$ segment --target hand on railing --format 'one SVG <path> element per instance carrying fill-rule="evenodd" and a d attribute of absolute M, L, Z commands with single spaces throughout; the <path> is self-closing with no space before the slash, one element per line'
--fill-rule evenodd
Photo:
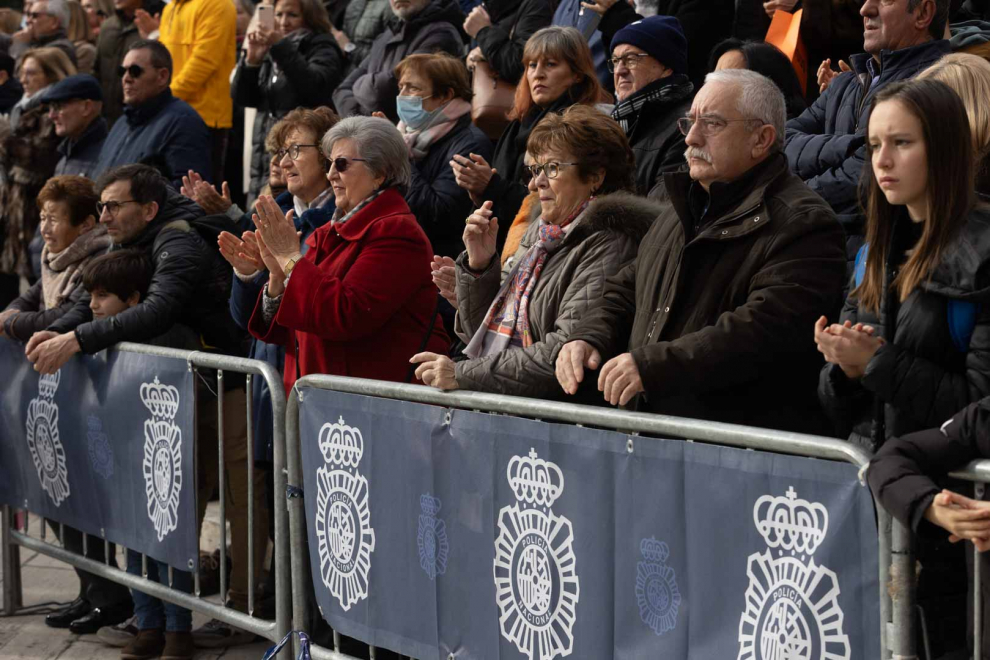
<path fill-rule="evenodd" d="M 584 380 L 584 368 L 597 369 L 601 363 L 601 356 L 598 350 L 588 343 L 582 340 L 575 340 L 565 344 L 559 352 L 555 365 L 555 371 L 558 382 L 566 393 L 572 395 L 577 393 L 580 383 Z"/>
<path fill-rule="evenodd" d="M 990 502 L 971 499 L 949 490 L 942 490 L 935 498 L 924 514 L 926 519 L 950 532 L 949 540 L 954 543 L 963 540 L 970 540 L 981 553 L 990 550 Z"/>
<path fill-rule="evenodd" d="M 459 389 L 459 385 L 455 377 L 455 363 L 447 356 L 429 352 L 415 354 L 410 360 L 411 364 L 419 364 L 415 371 L 415 376 L 425 384 L 446 391 Z"/>

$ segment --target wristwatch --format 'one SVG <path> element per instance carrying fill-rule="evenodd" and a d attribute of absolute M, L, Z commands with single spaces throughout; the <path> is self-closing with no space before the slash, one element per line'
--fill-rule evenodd
<path fill-rule="evenodd" d="M 302 259 L 302 255 L 298 255 L 289 259 L 283 269 L 284 275 L 288 278 L 298 261 Z"/>
<path fill-rule="evenodd" d="M 351 53 L 357 50 L 357 45 L 352 42 L 348 42 L 344 49 L 343 49 L 345 53 Z"/>

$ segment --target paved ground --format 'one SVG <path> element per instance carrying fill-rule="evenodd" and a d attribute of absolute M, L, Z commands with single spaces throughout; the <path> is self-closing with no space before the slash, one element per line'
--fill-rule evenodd
<path fill-rule="evenodd" d="M 113 659 L 119 657 L 119 650 L 104 645 L 94 636 L 76 636 L 65 630 L 55 630 L 45 626 L 42 615 L 17 617 L 0 617 L 0 660 L 26 659 L 53 660 L 74 660 Z M 51 601 L 65 602 L 73 599 L 79 590 L 75 574 L 70 566 L 22 548 L 21 558 L 24 606 Z M 214 660 L 221 657 L 227 660 L 260 660 L 270 643 L 266 641 L 220 651 L 200 651 L 195 658 L 199 660 Z M 219 529 L 215 508 L 208 513 L 204 526 L 203 543 L 204 550 L 216 546 Z M 33 536 L 39 528 L 40 519 L 33 517 L 28 525 Z M 206 622 L 207 617 L 195 614 L 194 628 Z M 118 562 L 123 566 L 123 557 L 119 555 Z M 47 540 L 53 539 L 50 533 Z"/>

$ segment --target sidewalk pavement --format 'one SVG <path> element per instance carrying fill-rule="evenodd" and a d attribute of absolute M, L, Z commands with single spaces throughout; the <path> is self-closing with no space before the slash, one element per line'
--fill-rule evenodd
<path fill-rule="evenodd" d="M 0 660 L 32 659 L 45 660 L 113 660 L 119 657 L 119 650 L 102 644 L 94 635 L 78 636 L 63 630 L 52 629 L 45 625 L 43 615 L 30 616 L 0 617 Z M 78 592 L 78 582 L 72 567 L 43 555 L 20 548 L 24 607 L 49 601 L 66 602 L 73 600 Z M 228 649 L 202 650 L 195 656 L 197 660 L 260 660 L 271 643 L 267 640 Z M 203 550 L 215 548 L 218 533 L 210 534 L 205 523 L 202 538 Z M 28 524 L 32 536 L 36 535 L 42 520 L 33 514 Z M 199 627 L 209 619 L 203 615 L 194 613 L 193 628 Z M 118 550 L 118 564 L 124 566 L 123 552 Z M 52 542 L 53 536 L 49 529 L 47 540 Z"/>

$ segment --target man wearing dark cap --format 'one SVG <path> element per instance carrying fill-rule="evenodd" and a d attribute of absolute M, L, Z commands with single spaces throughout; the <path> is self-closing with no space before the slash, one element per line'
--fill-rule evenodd
<path fill-rule="evenodd" d="M 617 31 L 611 43 L 611 57 L 608 63 L 614 77 L 616 104 L 612 115 L 625 130 L 636 158 L 636 192 L 644 196 L 660 181 L 662 172 L 676 171 L 684 165 L 685 139 L 677 127 L 677 120 L 690 110 L 693 87 L 687 76 L 687 43 L 678 19 L 668 16 L 653 16 L 635 22 Z"/>
<path fill-rule="evenodd" d="M 63 139 L 58 148 L 61 158 L 55 168 L 55 175 L 78 175 L 93 179 L 97 173 L 96 168 L 101 149 L 108 133 L 107 121 L 102 117 L 102 92 L 100 84 L 92 75 L 78 74 L 66 78 L 49 87 L 42 95 L 41 102 L 48 104 L 49 114 L 57 135 Z"/>

